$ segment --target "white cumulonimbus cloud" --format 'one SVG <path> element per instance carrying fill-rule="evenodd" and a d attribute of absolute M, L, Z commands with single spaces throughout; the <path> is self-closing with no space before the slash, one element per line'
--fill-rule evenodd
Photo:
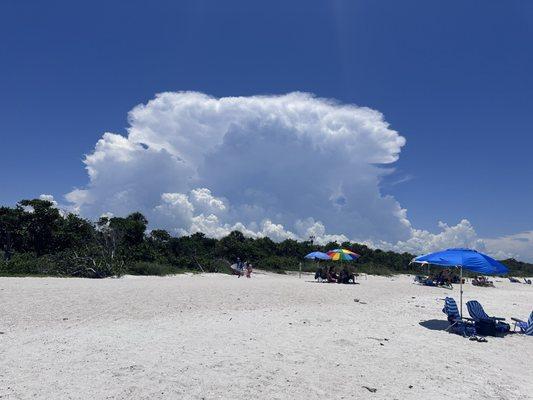
<path fill-rule="evenodd" d="M 84 161 L 89 177 L 88 184 L 65 195 L 72 208 L 85 217 L 96 218 L 106 212 L 121 216 L 139 210 L 149 218 L 152 227 L 161 227 L 180 235 L 200 231 L 212 237 L 220 237 L 235 229 L 254 237 L 268 236 L 275 240 L 315 238 L 321 243 L 351 239 L 397 250 L 417 252 L 448 244 L 484 246 L 467 220 L 454 227 L 441 224 L 442 233 L 434 234 L 414 229 L 407 218 L 407 213 L 393 197 L 381 194 L 379 185 L 383 177 L 391 172 L 406 140 L 391 128 L 379 112 L 368 108 L 342 104 L 305 93 L 291 93 L 284 95 L 216 98 L 198 92 L 166 92 L 158 95 L 146 104 L 138 105 L 129 112 L 127 136 L 106 132 Z"/>

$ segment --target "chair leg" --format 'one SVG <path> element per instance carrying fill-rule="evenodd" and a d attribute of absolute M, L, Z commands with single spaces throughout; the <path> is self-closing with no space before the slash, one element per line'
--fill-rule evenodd
<path fill-rule="evenodd" d="M 458 322 L 459 321 L 455 321 L 454 323 L 448 326 L 445 330 L 446 331 L 448 331 L 454 327 Z"/>

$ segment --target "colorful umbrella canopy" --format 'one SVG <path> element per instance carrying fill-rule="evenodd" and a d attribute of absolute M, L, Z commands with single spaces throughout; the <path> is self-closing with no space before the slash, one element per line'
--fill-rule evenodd
<path fill-rule="evenodd" d="M 335 249 L 327 252 L 327 254 L 330 258 L 332 260 L 337 261 L 341 260 L 342 261 L 352 261 L 357 259 L 360 255 L 349 250 L 345 249 Z"/>
<path fill-rule="evenodd" d="M 304 257 L 307 259 L 330 260 L 330 256 L 328 254 L 321 252 L 317 251 L 309 253 Z"/>

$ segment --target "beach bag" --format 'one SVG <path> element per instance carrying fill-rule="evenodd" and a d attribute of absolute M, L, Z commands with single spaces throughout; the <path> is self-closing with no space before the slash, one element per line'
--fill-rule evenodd
<path fill-rule="evenodd" d="M 498 332 L 495 321 L 486 319 L 485 319 L 478 321 L 475 323 L 475 327 L 478 335 L 485 336 L 497 336 L 499 332 Z"/>
<path fill-rule="evenodd" d="M 503 334 L 505 334 L 509 332 L 510 330 L 510 325 L 504 322 L 498 322 L 496 325 L 496 329 L 498 333 Z"/>

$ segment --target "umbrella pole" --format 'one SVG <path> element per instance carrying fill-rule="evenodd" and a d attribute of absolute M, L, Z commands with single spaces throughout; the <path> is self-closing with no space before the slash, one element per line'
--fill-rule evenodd
<path fill-rule="evenodd" d="M 463 280 L 462 269 L 462 265 L 460 268 L 460 315 L 462 319 L 463 309 L 463 293 L 462 284 Z"/>

